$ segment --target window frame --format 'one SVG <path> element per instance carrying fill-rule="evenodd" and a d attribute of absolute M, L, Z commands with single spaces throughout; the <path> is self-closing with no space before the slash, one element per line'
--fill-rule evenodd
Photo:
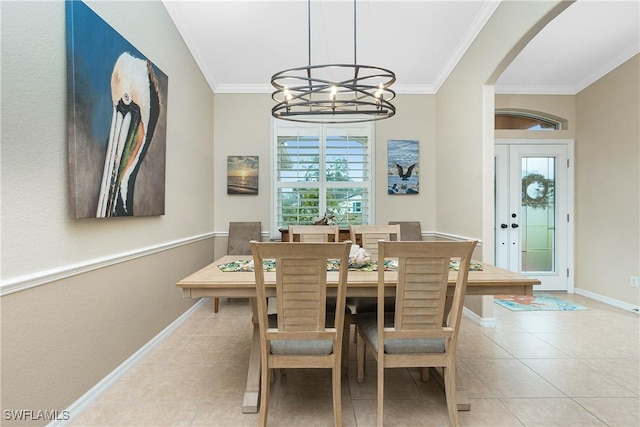
<path fill-rule="evenodd" d="M 325 198 L 319 200 L 320 216 L 326 211 L 326 188 L 341 188 L 360 187 L 365 188 L 368 193 L 368 214 L 363 217 L 363 224 L 370 224 L 375 223 L 375 128 L 373 122 L 351 123 L 300 123 L 271 118 L 270 166 L 271 180 L 270 188 L 271 192 L 270 203 L 270 222 L 271 238 L 280 238 L 280 231 L 278 205 L 278 190 L 282 187 L 294 187 L 301 182 L 280 182 L 278 170 L 278 136 L 290 135 L 294 132 L 300 136 L 313 135 L 318 135 L 320 143 L 319 154 L 319 159 L 326 159 L 326 145 L 327 135 L 336 135 L 335 129 L 345 129 L 344 136 L 363 136 L 368 138 L 365 153 L 368 159 L 367 166 L 367 178 L 360 182 L 346 182 L 326 181 L 326 160 L 319 163 L 319 182 L 304 182 L 300 187 L 317 187 Z"/>
<path fill-rule="evenodd" d="M 495 130 L 516 130 L 539 131 L 556 131 L 563 130 L 566 126 L 566 122 L 559 118 L 537 112 L 520 110 L 502 109 L 496 109 L 494 113 L 495 123 L 497 123 L 498 116 L 505 118 L 512 118 L 516 119 L 519 118 L 526 119 L 552 126 L 551 128 L 544 128 L 536 129 L 530 128 L 526 129 L 514 128 L 505 128 L 494 126 Z"/>

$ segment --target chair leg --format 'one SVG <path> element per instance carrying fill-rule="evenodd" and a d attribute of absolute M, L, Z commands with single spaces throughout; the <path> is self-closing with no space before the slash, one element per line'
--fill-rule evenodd
<path fill-rule="evenodd" d="M 453 427 L 459 426 L 456 390 L 455 375 L 455 367 L 445 367 L 443 368 L 444 374 L 445 388 L 445 392 L 450 424 Z"/>
<path fill-rule="evenodd" d="M 214 297 L 214 313 L 218 313 L 219 309 L 219 297 Z"/>
<path fill-rule="evenodd" d="M 350 334 L 351 329 L 350 324 L 345 323 L 342 340 L 342 353 L 341 357 L 342 361 L 342 375 L 346 375 L 348 371 L 349 357 Z"/>
<path fill-rule="evenodd" d="M 267 367 L 263 366 L 261 372 L 261 377 L 259 409 L 259 425 L 262 427 L 266 427 L 267 423 L 267 415 L 269 403 L 270 377 L 270 372 L 271 370 Z"/>
<path fill-rule="evenodd" d="M 336 361 L 333 369 L 332 370 L 332 379 L 333 399 L 334 421 L 334 425 L 337 427 L 342 427 L 342 419 L 341 396 L 341 380 L 340 365 L 341 361 Z"/>
<path fill-rule="evenodd" d="M 356 339 L 356 354 L 357 376 L 357 382 L 362 383 L 365 377 L 365 367 L 366 345 L 363 338 L 359 336 L 358 332 L 358 328 L 356 326 L 356 333 L 355 331 Z"/>
<path fill-rule="evenodd" d="M 421 368 L 421 380 L 424 382 L 428 381 L 430 376 L 430 368 L 428 367 L 425 367 Z"/>
<path fill-rule="evenodd" d="M 383 427 L 384 421 L 383 409 L 384 397 L 384 360 L 378 357 L 377 366 L 377 427 Z M 359 341 L 362 341 L 361 337 Z"/>

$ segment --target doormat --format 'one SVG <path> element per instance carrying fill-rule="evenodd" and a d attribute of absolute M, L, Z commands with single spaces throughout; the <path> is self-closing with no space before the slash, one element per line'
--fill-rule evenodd
<path fill-rule="evenodd" d="M 535 294 L 533 295 L 498 295 L 494 296 L 494 302 L 512 311 L 565 311 L 590 310 L 587 308 L 548 294 Z"/>

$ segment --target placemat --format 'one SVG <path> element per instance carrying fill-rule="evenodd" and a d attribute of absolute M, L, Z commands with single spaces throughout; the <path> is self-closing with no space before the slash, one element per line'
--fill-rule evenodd
<path fill-rule="evenodd" d="M 240 260 L 232 262 L 218 265 L 218 267 L 221 271 L 228 272 L 254 272 L 254 264 L 253 260 Z M 378 264 L 376 260 L 362 265 L 349 265 L 349 271 L 378 271 Z M 276 268 L 275 260 L 263 260 L 263 267 L 265 271 L 273 272 Z M 385 263 L 385 271 L 398 271 L 397 261 L 387 260 Z M 329 260 L 327 263 L 327 271 L 337 271 L 339 268 L 339 262 L 336 260 Z M 477 262 L 471 262 L 470 271 L 482 271 L 482 265 Z M 450 270 L 459 271 L 459 262 L 453 260 L 450 264 Z"/>

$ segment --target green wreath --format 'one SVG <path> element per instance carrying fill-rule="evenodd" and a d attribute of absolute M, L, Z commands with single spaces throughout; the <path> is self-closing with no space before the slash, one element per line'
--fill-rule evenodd
<path fill-rule="evenodd" d="M 553 180 L 546 179 L 543 175 L 536 173 L 532 173 L 522 177 L 522 205 L 525 206 L 535 208 L 546 208 L 549 200 L 553 195 Z"/>

